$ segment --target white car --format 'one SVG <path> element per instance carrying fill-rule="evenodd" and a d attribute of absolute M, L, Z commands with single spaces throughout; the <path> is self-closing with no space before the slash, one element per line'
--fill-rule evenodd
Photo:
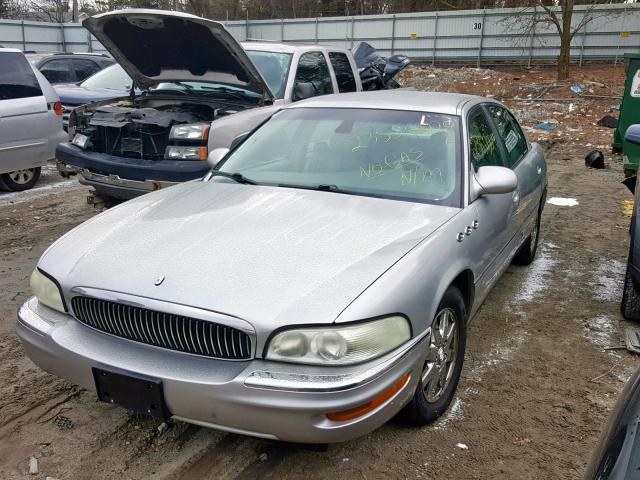
<path fill-rule="evenodd" d="M 31 65 L 20 50 L 5 48 L 0 48 L 0 188 L 15 191 L 25 190 L 34 186 L 40 175 L 41 168 L 48 160 L 53 159 L 57 143 L 65 141 L 67 136 L 62 127 L 62 107 L 57 95 L 44 76 Z"/>

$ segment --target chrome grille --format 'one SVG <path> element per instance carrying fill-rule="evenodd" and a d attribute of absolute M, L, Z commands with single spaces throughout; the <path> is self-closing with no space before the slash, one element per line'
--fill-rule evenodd
<path fill-rule="evenodd" d="M 247 334 L 235 328 L 203 320 L 151 310 L 90 297 L 76 296 L 71 301 L 74 314 L 79 321 L 98 330 L 123 338 L 168 349 L 215 358 L 238 360 L 251 358 L 251 339 Z"/>

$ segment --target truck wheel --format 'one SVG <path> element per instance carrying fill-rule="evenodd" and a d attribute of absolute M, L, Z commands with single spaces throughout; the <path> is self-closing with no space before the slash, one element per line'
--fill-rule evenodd
<path fill-rule="evenodd" d="M 640 321 L 640 294 L 631 274 L 631 266 L 629 262 L 627 262 L 627 267 L 625 275 L 621 305 L 621 312 L 624 318 L 628 320 Z"/>
<path fill-rule="evenodd" d="M 445 412 L 454 396 L 460 378 L 464 357 L 466 341 L 466 326 L 467 314 L 464 301 L 459 289 L 451 285 L 446 291 L 438 307 L 437 312 L 432 324 L 432 332 L 421 376 L 415 391 L 413 398 L 400 414 L 409 425 L 420 426 L 433 422 Z"/>
<path fill-rule="evenodd" d="M 0 175 L 0 188 L 11 191 L 23 191 L 32 188 L 37 182 L 40 176 L 41 171 L 41 167 L 35 167 L 37 168 L 24 169 L 11 172 Z"/>

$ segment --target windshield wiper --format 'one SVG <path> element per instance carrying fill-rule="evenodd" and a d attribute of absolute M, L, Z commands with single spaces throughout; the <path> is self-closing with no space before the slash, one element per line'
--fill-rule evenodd
<path fill-rule="evenodd" d="M 362 195 L 362 193 L 343 189 L 334 184 L 305 185 L 291 184 L 282 184 L 278 184 L 279 187 L 289 188 L 293 188 L 324 191 L 352 195 Z"/>
<path fill-rule="evenodd" d="M 211 176 L 220 176 L 231 179 L 237 182 L 237 183 L 254 185 L 258 185 L 258 182 L 252 180 L 245 177 L 241 174 L 236 172 L 235 173 L 218 170 L 213 170 L 210 172 Z"/>

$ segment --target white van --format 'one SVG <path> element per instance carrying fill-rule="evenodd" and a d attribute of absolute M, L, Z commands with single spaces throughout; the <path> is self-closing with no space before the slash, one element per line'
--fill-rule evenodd
<path fill-rule="evenodd" d="M 29 189 L 36 183 L 40 175 L 41 167 L 54 157 L 56 144 L 66 140 L 67 136 L 62 127 L 62 106 L 56 93 L 42 74 L 32 67 L 21 51 L 7 48 L 0 48 L 0 188 L 16 191 Z"/>

